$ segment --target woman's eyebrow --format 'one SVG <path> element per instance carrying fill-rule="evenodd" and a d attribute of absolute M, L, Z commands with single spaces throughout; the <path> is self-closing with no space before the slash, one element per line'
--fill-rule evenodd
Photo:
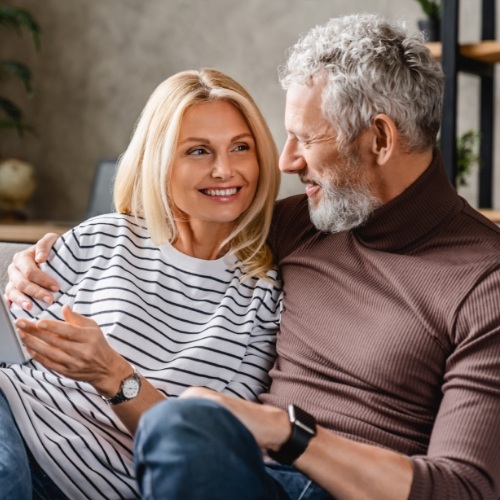
<path fill-rule="evenodd" d="M 196 137 L 187 137 L 179 142 L 179 144 L 183 144 L 189 142 L 197 142 L 206 144 L 210 144 L 211 142 L 208 138 Z M 245 132 L 245 133 L 240 134 L 233 137 L 229 140 L 232 142 L 245 138 L 251 138 L 253 141 L 254 137 L 253 134 Z"/>

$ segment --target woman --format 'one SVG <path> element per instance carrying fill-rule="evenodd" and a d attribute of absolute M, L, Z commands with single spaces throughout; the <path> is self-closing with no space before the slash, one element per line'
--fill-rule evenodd
<path fill-rule="evenodd" d="M 37 302 L 28 315 L 37 321 L 28 321 L 26 311 L 12 307 L 22 338 L 33 360 L 25 366 L 13 365 L 0 368 L 1 405 L 0 432 L 18 440 L 13 449 L 25 451 L 15 428 L 19 428 L 30 459 L 34 485 L 42 478 L 47 484 L 47 496 L 65 495 L 71 498 L 137 498 L 132 459 L 132 438 L 141 413 L 159 401 L 180 394 L 187 386 L 198 385 L 253 400 L 268 384 L 267 372 L 274 360 L 274 338 L 280 314 L 280 290 L 270 251 L 265 242 L 279 182 L 276 147 L 263 118 L 249 94 L 231 78 L 213 69 L 182 72 L 164 81 L 152 94 L 139 120 L 129 146 L 120 161 L 114 195 L 118 213 L 93 218 L 76 227 L 57 242 L 45 269 L 62 284 L 53 304 L 47 306 Z M 1 459 L 10 466 L 12 477 L 28 467 L 24 454 L 17 451 Z M 0 491 L 7 493 L 11 479 L 7 472 L 1 480 Z"/>

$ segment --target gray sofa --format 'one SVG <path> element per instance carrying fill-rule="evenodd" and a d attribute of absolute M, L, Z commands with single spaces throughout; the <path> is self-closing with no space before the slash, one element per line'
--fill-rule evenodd
<path fill-rule="evenodd" d="M 11 243 L 0 242 L 0 289 L 2 293 L 8 280 L 7 275 L 7 268 L 12 259 L 13 255 L 18 251 L 22 249 L 26 248 L 30 245 L 23 244 Z"/>

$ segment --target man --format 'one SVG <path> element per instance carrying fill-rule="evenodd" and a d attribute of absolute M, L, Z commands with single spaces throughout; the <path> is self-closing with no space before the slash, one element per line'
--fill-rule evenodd
<path fill-rule="evenodd" d="M 280 81 L 287 90 L 285 124 L 289 136 L 280 160 L 281 171 L 298 174 L 306 186 L 306 194 L 281 201 L 277 205 L 271 239 L 284 278 L 285 294 L 277 361 L 271 372 L 272 384 L 261 405 L 227 397 L 203 388 L 189 388 L 180 399 L 159 403 L 144 416 L 136 436 L 136 467 L 144 498 L 264 498 L 497 499 L 500 494 L 500 424 L 500 310 L 498 306 L 500 278 L 500 230 L 473 210 L 448 183 L 439 154 L 434 150 L 441 112 L 443 76 L 419 35 L 408 36 L 404 29 L 373 15 L 356 15 L 332 20 L 324 26 L 314 28 L 294 46 Z M 272 461 L 263 460 L 259 449 L 267 449 Z"/>

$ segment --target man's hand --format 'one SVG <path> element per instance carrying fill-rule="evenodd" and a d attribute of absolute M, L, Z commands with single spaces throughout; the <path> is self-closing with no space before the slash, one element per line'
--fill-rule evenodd
<path fill-rule="evenodd" d="M 49 304 L 53 303 L 53 297 L 51 292 L 55 292 L 59 290 L 59 286 L 57 282 L 39 269 L 38 264 L 45 262 L 48 257 L 52 247 L 59 236 L 54 233 L 48 233 L 34 245 L 23 251 L 19 252 L 14 255 L 13 261 L 8 268 L 9 281 L 6 287 L 5 294 L 5 298 L 8 303 L 14 303 L 24 309 L 29 311 L 33 305 L 30 297 L 40 300 Z"/>
<path fill-rule="evenodd" d="M 235 415 L 248 429 L 252 434 L 261 448 L 270 449 L 276 451 L 280 449 L 282 445 L 291 436 L 291 426 L 286 411 L 272 406 L 260 404 L 221 394 L 210 389 L 198 387 L 191 387 L 184 391 L 180 397 L 196 397 L 210 399 L 220 403 Z"/>

